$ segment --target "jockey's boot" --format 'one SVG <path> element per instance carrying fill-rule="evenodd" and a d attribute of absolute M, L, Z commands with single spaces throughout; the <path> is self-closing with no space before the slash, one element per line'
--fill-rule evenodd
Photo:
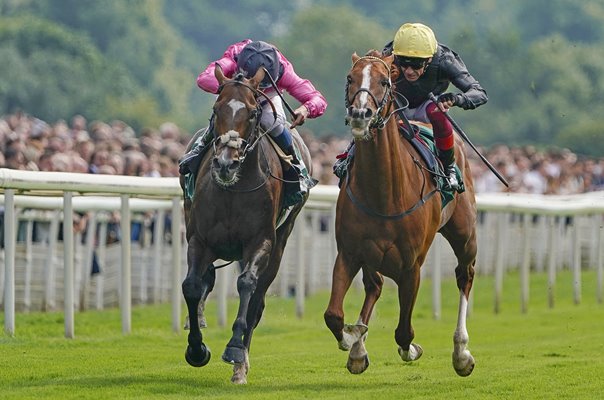
<path fill-rule="evenodd" d="M 336 156 L 336 161 L 333 166 L 333 173 L 341 180 L 345 175 L 347 171 L 348 165 L 352 156 L 354 152 L 353 150 L 354 146 L 354 140 L 352 140 L 345 151 L 341 153 Z"/>
<path fill-rule="evenodd" d="M 453 191 L 457 191 L 460 187 L 455 167 L 455 159 L 454 148 L 446 150 L 438 150 L 438 156 L 443 166 L 445 178 L 445 188 Z"/>
<path fill-rule="evenodd" d="M 181 175 L 196 174 L 199 168 L 202 159 L 213 139 L 212 134 L 208 132 L 210 128 L 206 128 L 206 132 L 200 136 L 200 138 L 194 143 L 192 148 L 179 160 L 179 172 Z"/>
<path fill-rule="evenodd" d="M 275 137 L 273 139 L 285 154 L 292 157 L 291 163 L 293 167 L 284 173 L 286 180 L 295 180 L 298 184 L 290 182 L 286 184 L 284 208 L 301 202 L 308 192 L 308 190 L 316 185 L 318 181 L 311 177 L 301 157 L 296 151 L 291 134 L 288 129 L 284 127 L 282 133 Z"/>

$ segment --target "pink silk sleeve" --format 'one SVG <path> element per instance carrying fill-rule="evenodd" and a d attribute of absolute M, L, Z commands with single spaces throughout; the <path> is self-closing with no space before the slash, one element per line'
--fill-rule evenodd
<path fill-rule="evenodd" d="M 283 74 L 277 83 L 279 88 L 286 91 L 308 109 L 309 113 L 308 118 L 315 118 L 321 116 L 325 111 L 327 106 L 327 102 L 325 98 L 314 86 L 309 80 L 299 77 L 296 73 L 291 63 L 279 52 L 280 61 L 284 69 Z"/>
<path fill-rule="evenodd" d="M 235 56 L 241 52 L 241 49 L 251 42 L 250 38 L 242 41 L 229 46 L 221 58 L 215 61 L 210 63 L 204 71 L 200 73 L 196 80 L 198 87 L 207 92 L 216 94 L 219 86 L 214 74 L 215 70 L 215 63 L 219 63 L 226 77 L 232 77 L 236 70 L 237 66 L 235 59 Z"/>

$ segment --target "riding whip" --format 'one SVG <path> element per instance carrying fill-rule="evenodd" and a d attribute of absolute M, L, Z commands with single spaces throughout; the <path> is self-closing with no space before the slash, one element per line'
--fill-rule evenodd
<path fill-rule="evenodd" d="M 468 137 L 458 124 L 453 120 L 449 113 L 445 111 L 444 114 L 449 121 L 457 132 L 464 140 L 476 153 L 485 164 L 507 188 L 509 184 L 507 181 L 497 170 L 478 150 L 469 139 Z M 430 92 L 429 95 L 430 100 L 436 104 L 438 104 L 438 100 L 434 94 Z"/>
<path fill-rule="evenodd" d="M 280 92 L 275 81 L 273 79 L 271 75 L 268 70 L 264 67 L 263 67 L 265 74 L 269 79 L 273 87 L 287 109 L 291 114 L 295 121 L 296 116 L 295 112 L 287 102 Z"/>

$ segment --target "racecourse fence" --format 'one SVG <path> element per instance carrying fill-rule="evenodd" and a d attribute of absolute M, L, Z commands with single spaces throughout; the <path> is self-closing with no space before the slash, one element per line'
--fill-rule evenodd
<path fill-rule="evenodd" d="M 182 325 L 180 285 L 186 272 L 186 251 L 180 189 L 177 178 L 147 178 L 44 172 L 31 172 L 0 169 L 0 202 L 4 207 L 1 233 L 4 245 L 0 254 L 0 285 L 5 331 L 12 336 L 15 332 L 14 312 L 65 310 L 65 337 L 74 337 L 74 310 L 99 309 L 120 306 L 123 333 L 131 332 L 131 304 L 172 302 L 172 330 L 179 331 Z M 550 307 L 554 306 L 557 270 L 569 269 L 573 272 L 573 289 L 574 303 L 581 303 L 581 270 L 589 268 L 597 269 L 597 299 L 602 302 L 602 235 L 604 211 L 604 191 L 570 196 L 540 196 L 513 194 L 486 194 L 476 196 L 479 211 L 477 273 L 495 275 L 494 311 L 498 313 L 502 296 L 502 285 L 506 270 L 520 270 L 521 312 L 528 309 L 530 271 L 547 271 L 549 279 L 548 299 Z M 298 315 L 304 313 L 304 296 L 331 288 L 331 270 L 336 254 L 334 230 L 335 203 L 339 190 L 333 186 L 318 186 L 313 189 L 287 245 L 280 271 L 268 293 L 275 295 L 296 297 Z M 421 274 L 432 279 L 433 316 L 439 319 L 441 306 L 440 285 L 442 277 L 454 275 L 455 257 L 445 240 L 438 234 Z M 236 277 L 240 268 L 236 265 L 217 270 L 217 281 L 210 299 L 218 302 L 218 324 L 226 325 L 226 299 L 236 295 Z M 74 216 L 87 218 L 86 230 L 73 230 Z M 362 288 L 361 277 L 356 276 L 354 286 Z"/>

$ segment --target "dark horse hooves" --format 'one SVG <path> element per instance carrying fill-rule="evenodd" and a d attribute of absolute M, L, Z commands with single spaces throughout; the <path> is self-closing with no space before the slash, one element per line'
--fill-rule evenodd
<path fill-rule="evenodd" d="M 199 352 L 194 351 L 190 345 L 186 348 L 185 357 L 186 361 L 193 367 L 202 367 L 206 365 L 209 361 L 211 357 L 211 353 L 209 348 L 202 344 Z"/>
<path fill-rule="evenodd" d="M 234 364 L 239 364 L 245 362 L 245 349 L 238 347 L 227 346 L 222 356 L 222 360 L 227 363 Z"/>

